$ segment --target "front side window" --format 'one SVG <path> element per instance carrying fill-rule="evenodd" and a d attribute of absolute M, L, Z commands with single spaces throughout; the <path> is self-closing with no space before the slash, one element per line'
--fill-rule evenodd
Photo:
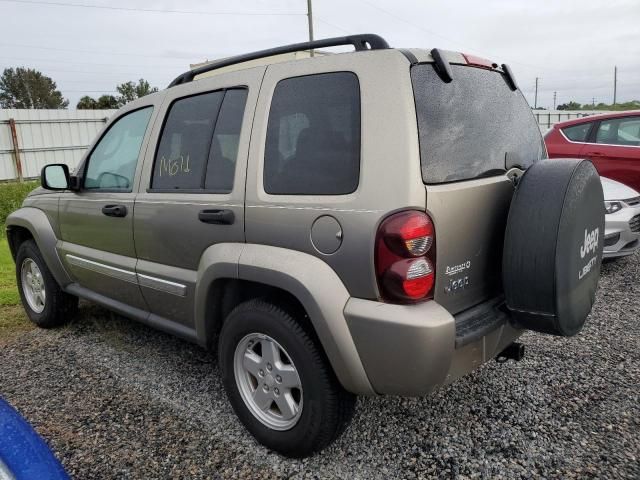
<path fill-rule="evenodd" d="M 563 128 L 562 131 L 567 138 L 572 141 L 577 142 L 585 142 L 592 125 L 593 123 L 589 122 Z"/>
<path fill-rule="evenodd" d="M 596 136 L 596 143 L 605 144 L 627 146 L 640 146 L 640 117 L 628 117 L 626 118 L 619 118 L 601 121 Z"/>
<path fill-rule="evenodd" d="M 338 72 L 290 78 L 280 81 L 275 88 L 268 121 L 264 163 L 264 189 L 269 194 L 335 195 L 352 193 L 358 187 L 360 162 L 360 93 L 357 75 L 347 72 Z"/>
<path fill-rule="evenodd" d="M 102 138 L 89 156 L 84 181 L 84 188 L 90 190 L 111 190 L 127 192 L 131 192 L 140 150 L 153 108 L 147 107 L 127 114 L 116 121 Z"/>
<path fill-rule="evenodd" d="M 155 157 L 152 184 L 152 188 L 158 190 L 176 190 L 205 191 L 213 193 L 228 193 L 232 191 L 241 126 L 247 97 L 247 89 L 232 89 L 203 94 L 176 100 L 170 109 L 161 136 Z"/>

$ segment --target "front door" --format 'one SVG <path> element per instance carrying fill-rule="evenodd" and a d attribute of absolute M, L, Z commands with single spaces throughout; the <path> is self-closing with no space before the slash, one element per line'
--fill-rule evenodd
<path fill-rule="evenodd" d="M 60 257 L 78 284 L 96 293 L 139 309 L 148 310 L 138 286 L 135 270 L 136 260 L 133 233 L 133 215 L 139 159 L 153 111 L 153 106 L 149 105 L 125 113 L 113 121 L 86 158 L 79 170 L 81 190 L 61 195 L 59 207 L 59 220 L 61 240 L 58 245 Z"/>
<path fill-rule="evenodd" d="M 253 113 L 264 68 L 238 73 L 229 73 L 170 88 L 159 116 L 165 120 L 155 124 L 150 143 L 156 147 L 147 149 L 140 191 L 135 202 L 134 231 L 136 251 L 138 258 L 137 270 L 140 287 L 152 314 L 181 324 L 188 328 L 193 327 L 196 279 L 202 254 L 209 246 L 224 242 L 244 242 L 244 202 L 246 166 Z"/>

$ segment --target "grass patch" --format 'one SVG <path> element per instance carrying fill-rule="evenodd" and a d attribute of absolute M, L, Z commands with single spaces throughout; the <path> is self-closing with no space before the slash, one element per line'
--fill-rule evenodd
<path fill-rule="evenodd" d="M 0 238 L 0 306 L 11 305 L 17 305 L 20 301 L 19 295 L 16 285 L 15 267 L 8 245 L 7 238 Z"/>
<path fill-rule="evenodd" d="M 28 193 L 38 186 L 39 182 L 33 181 L 29 181 L 24 183 L 14 182 L 0 184 L 0 225 L 4 226 L 7 216 L 12 212 L 20 207 L 24 199 Z M 4 236 L 4 227 L 3 231 L 0 235 Z"/>
<path fill-rule="evenodd" d="M 9 341 L 18 334 L 35 328 L 33 324 L 28 319 L 21 304 L 19 305 L 6 305 L 0 306 L 0 345 Z"/>
<path fill-rule="evenodd" d="M 4 224 L 8 215 L 13 211 L 19 208 L 27 194 L 37 186 L 37 182 L 26 182 L 22 183 L 12 183 L 0 184 L 0 224 L 2 228 L 0 232 L 0 344 L 18 333 L 33 328 L 25 314 L 20 299 L 16 283 L 15 266 L 5 236 Z"/>
<path fill-rule="evenodd" d="M 22 306 L 16 284 L 15 267 L 13 260 L 11 256 L 6 238 L 0 238 L 0 344 L 16 334 L 34 328 L 27 317 Z"/>

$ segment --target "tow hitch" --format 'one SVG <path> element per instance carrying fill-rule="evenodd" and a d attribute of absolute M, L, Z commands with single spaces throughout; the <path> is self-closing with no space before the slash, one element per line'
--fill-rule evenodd
<path fill-rule="evenodd" d="M 514 342 L 509 345 L 501 352 L 497 355 L 496 360 L 499 363 L 503 363 L 511 359 L 517 361 L 519 361 L 523 359 L 525 352 L 525 348 L 524 344 Z"/>

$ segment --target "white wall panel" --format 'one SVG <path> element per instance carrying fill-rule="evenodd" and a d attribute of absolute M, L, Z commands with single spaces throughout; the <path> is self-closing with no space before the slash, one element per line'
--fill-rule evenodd
<path fill-rule="evenodd" d="M 65 163 L 72 168 L 76 167 L 86 149 L 103 128 L 107 120 L 116 110 L 62 110 L 0 109 L 0 180 L 7 180 L 17 178 L 9 121 L 12 117 L 15 121 L 24 178 L 38 177 L 44 165 L 51 163 Z"/>

